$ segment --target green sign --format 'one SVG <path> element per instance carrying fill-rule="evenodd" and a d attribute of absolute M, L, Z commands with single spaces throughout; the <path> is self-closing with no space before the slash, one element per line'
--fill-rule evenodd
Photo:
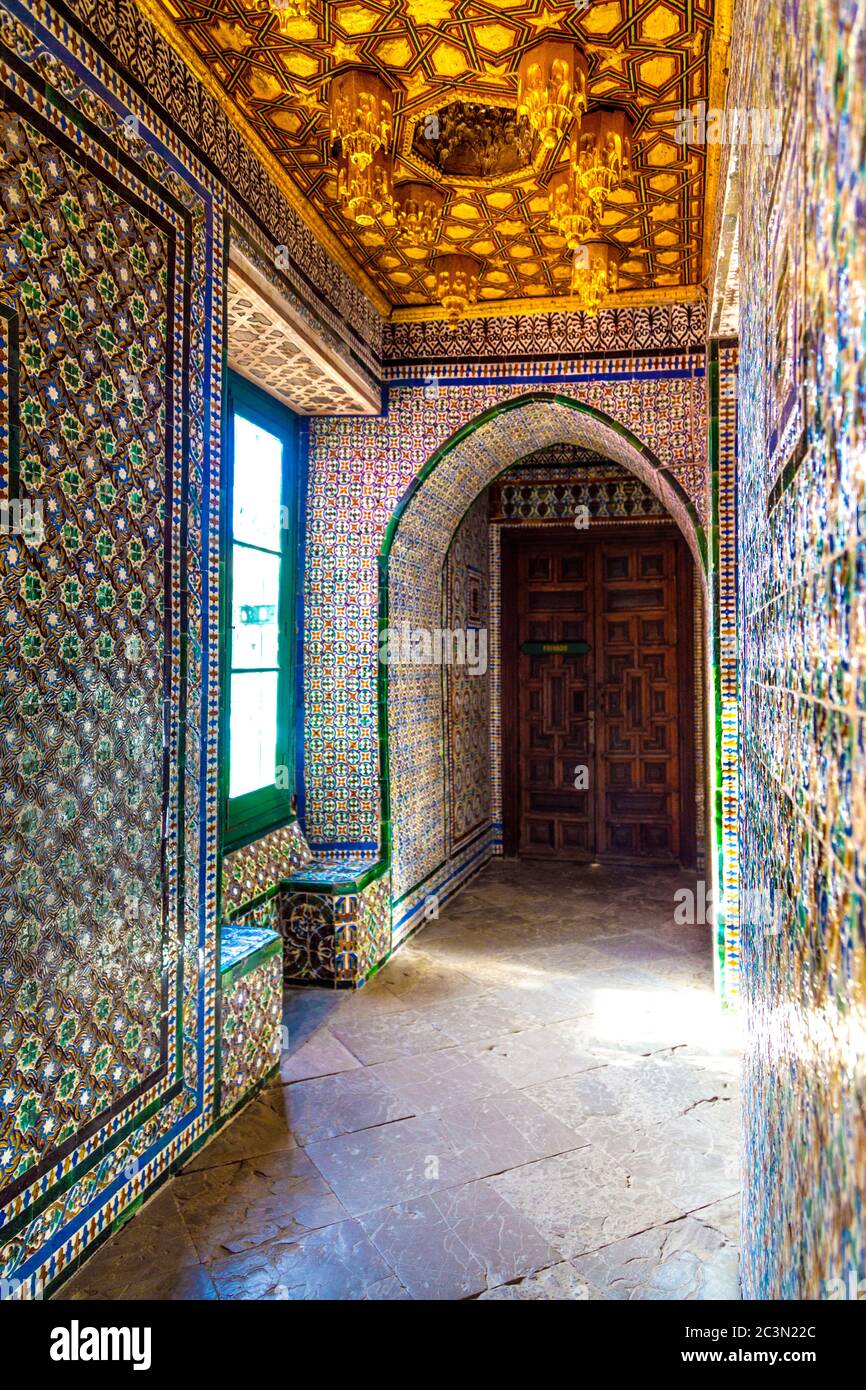
<path fill-rule="evenodd" d="M 591 649 L 590 644 L 583 641 L 549 642 L 532 641 L 522 642 L 520 650 L 524 654 L 536 656 L 543 655 L 579 655 L 588 653 Z"/>

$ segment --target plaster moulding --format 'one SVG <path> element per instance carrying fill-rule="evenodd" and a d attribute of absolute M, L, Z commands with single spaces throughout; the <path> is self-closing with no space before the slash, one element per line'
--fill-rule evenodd
<path fill-rule="evenodd" d="M 317 340 L 310 328 L 234 244 L 230 245 L 227 281 L 227 302 L 228 366 L 273 395 L 299 415 L 372 415 L 381 413 L 381 398 L 359 374 L 354 373 L 348 363 Z"/>

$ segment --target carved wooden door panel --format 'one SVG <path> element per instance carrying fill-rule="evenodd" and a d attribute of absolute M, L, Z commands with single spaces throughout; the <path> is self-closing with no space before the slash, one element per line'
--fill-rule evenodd
<path fill-rule="evenodd" d="M 677 552 L 674 540 L 596 543 L 596 654 L 598 759 L 597 846 L 599 857 L 677 859 L 680 847 L 679 706 L 677 652 Z"/>
<path fill-rule="evenodd" d="M 513 645 L 515 719 L 503 721 L 505 756 L 516 758 L 513 781 L 514 848 L 521 855 L 562 859 L 677 860 L 683 852 L 681 793 L 681 701 L 689 655 L 678 641 L 678 625 L 682 625 L 680 542 L 669 534 L 588 539 L 538 532 L 518 535 L 509 551 L 515 572 L 503 587 L 503 604 L 511 593 L 515 621 L 503 624 Z M 507 765 L 504 776 L 506 823 L 509 818 Z M 691 736 L 694 722 L 689 707 L 687 717 Z M 588 643 L 588 654 L 573 648 Z"/>
<path fill-rule="evenodd" d="M 539 535 L 537 542 L 521 546 L 518 564 L 518 685 L 520 744 L 520 816 L 519 853 L 560 858 L 588 858 L 593 854 L 596 834 L 592 786 L 595 779 L 592 746 L 593 670 L 591 655 L 564 651 L 543 651 L 543 647 L 567 647 L 571 644 L 591 644 L 593 574 L 592 553 L 586 546 L 557 544 Z M 542 647 L 541 651 L 524 650 L 528 646 Z"/>

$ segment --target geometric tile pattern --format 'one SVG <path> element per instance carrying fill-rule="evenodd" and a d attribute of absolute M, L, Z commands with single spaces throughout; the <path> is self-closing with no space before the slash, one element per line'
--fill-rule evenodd
<path fill-rule="evenodd" d="M 178 935 L 165 919 L 160 878 L 160 830 L 167 793 L 162 762 L 163 640 L 176 641 L 178 613 L 161 551 L 165 497 L 171 490 L 160 384 L 170 306 L 162 288 L 171 249 L 166 230 L 57 146 L 52 133 L 31 125 L 0 105 L 0 171 L 12 211 L 0 230 L 5 289 L 21 318 L 21 472 L 25 498 L 43 509 L 45 538 L 3 535 L 0 568 L 4 662 L 2 700 L 7 730 L 2 773 L 3 839 L 0 938 L 2 956 L 0 1164 L 4 1188 L 45 1167 L 45 1158 L 95 1126 L 143 1084 L 163 1086 L 172 1042 L 162 1029 L 164 949 L 176 958 Z"/>
<path fill-rule="evenodd" d="M 280 894 L 279 931 L 283 941 L 283 973 L 286 983 L 326 985 L 334 988 L 361 987 L 372 970 L 384 961 L 391 949 L 391 882 L 389 873 L 381 873 L 362 889 L 356 889 L 351 880 L 363 869 L 370 870 L 370 865 L 355 861 L 353 874 L 343 883 L 331 872 L 332 883 L 322 882 L 322 891 L 316 891 L 306 872 L 297 875 L 298 885 L 286 884 Z"/>
<path fill-rule="evenodd" d="M 221 353 L 212 354 L 202 324 L 219 344 L 223 314 L 217 288 L 223 216 L 210 191 L 147 122 L 137 97 L 108 71 L 71 29 L 62 28 L 76 61 L 35 19 L 23 24 L 3 8 L 0 20 L 7 59 L 2 74 L 0 257 L 3 264 L 2 321 L 17 324 L 20 351 L 17 414 L 0 411 L 8 454 L 9 425 L 20 427 L 20 495 L 42 503 L 44 538 L 0 536 L 3 642 L 0 903 L 0 1129 L 0 1275 L 27 1296 L 68 1270 L 213 1122 L 215 1094 L 216 932 L 215 928 L 216 692 L 216 564 L 208 533 L 219 468 L 218 422 L 208 404 L 220 399 Z"/>
<path fill-rule="evenodd" d="M 386 376 L 401 376 L 399 363 L 437 362 L 440 374 L 464 377 L 463 358 L 492 361 L 501 375 L 516 363 L 547 358 L 609 357 L 618 353 L 648 353 L 695 348 L 703 352 L 707 335 L 706 311 L 701 301 L 601 310 L 593 317 L 580 310 L 464 319 L 455 327 L 438 320 L 385 323 L 382 350 L 386 365 Z"/>
<path fill-rule="evenodd" d="M 223 931 L 221 977 L 220 1080 L 220 1115 L 224 1118 L 276 1067 L 280 1060 L 282 1005 L 282 966 L 279 937 L 274 933 L 253 929 L 226 927 Z M 247 936 L 248 940 L 237 943 L 239 950 L 227 950 L 227 939 L 232 932 Z"/>
<path fill-rule="evenodd" d="M 294 821 L 287 825 L 242 848 L 224 855 L 222 862 L 222 893 L 223 913 L 230 918 L 235 919 L 246 904 L 277 887 L 282 879 L 311 863 L 313 856 L 305 840 L 299 823 Z"/>
<path fill-rule="evenodd" d="M 282 33 L 273 14 L 237 0 L 220 0 L 218 7 L 203 7 L 195 0 L 159 1 L 221 92 L 227 109 L 239 111 L 368 278 L 392 304 L 430 303 L 429 267 L 424 257 L 403 250 L 388 225 L 360 228 L 340 215 L 328 129 L 327 93 L 330 76 L 354 64 L 374 68 L 394 87 L 396 177 L 419 177 L 440 185 L 449 196 L 435 246 L 437 251 L 470 251 L 484 262 L 480 300 L 521 299 L 569 294 L 571 265 L 562 238 L 551 230 L 546 215 L 546 183 L 566 149 L 535 150 L 530 161 L 515 172 L 473 177 L 444 175 L 413 143 L 417 124 L 455 100 L 514 106 L 521 54 L 541 37 L 577 38 L 589 57 L 589 103 L 627 109 L 635 122 L 634 176 L 608 199 L 601 231 L 622 254 L 622 288 L 676 287 L 699 283 L 708 146 L 676 143 L 677 111 L 709 96 L 715 0 L 623 0 L 553 9 L 543 0 L 497 0 L 495 7 L 464 7 L 451 0 L 395 0 L 388 4 L 312 4 L 308 18 L 291 22 Z"/>
<path fill-rule="evenodd" d="M 475 669 L 467 664 L 452 664 L 444 670 L 445 710 L 445 744 L 447 765 L 449 852 L 490 821 L 490 684 L 486 662 L 477 661 Z M 487 641 L 489 630 L 489 546 L 488 501 L 486 491 L 468 512 L 456 532 L 449 549 L 443 574 L 446 631 L 465 632 L 477 629 Z"/>
<path fill-rule="evenodd" d="M 625 427 L 657 456 L 673 481 L 696 465 L 700 477 L 691 494 L 692 506 L 703 519 L 706 494 L 704 377 L 687 354 L 672 352 L 659 359 L 613 359 L 575 365 L 570 372 L 554 363 L 504 383 L 482 365 L 455 381 L 433 375 L 420 363 L 389 388 L 387 413 L 377 420 L 311 420 L 305 587 L 304 736 L 303 821 L 315 854 L 330 844 L 376 855 L 379 849 L 378 753 L 376 736 L 378 580 L 377 559 L 394 507 L 431 456 L 456 432 L 492 408 L 535 392 L 564 397 L 594 408 Z M 507 439 L 496 468 L 484 472 L 475 492 L 517 459 L 546 443 L 587 442 L 575 439 L 576 420 L 591 418 L 566 407 L 552 418 L 561 423 L 559 436 L 544 426 L 539 437 Z M 665 503 L 687 533 L 694 533 L 694 520 L 671 484 L 665 486 Z M 659 476 L 634 449 L 624 463 L 645 470 L 648 488 L 660 496 Z M 467 480 L 455 481 L 456 525 L 474 495 Z M 622 437 L 611 430 L 597 451 L 614 460 Z M 424 568 L 420 551 L 406 560 L 410 578 Z M 506 436 L 520 412 L 508 411 L 504 417 Z M 425 765 L 435 763 L 435 739 L 424 753 Z M 438 601 L 430 588 L 431 614 Z M 437 549 L 434 572 L 442 558 Z M 430 570 L 422 577 L 429 588 Z"/>
<path fill-rule="evenodd" d="M 12 459 L 12 442 L 10 434 L 10 421 L 17 412 L 16 392 L 18 363 L 17 358 L 17 314 L 8 302 L 0 300 L 0 503 L 9 501 L 11 497 L 11 482 L 10 471 Z"/>
<path fill-rule="evenodd" d="M 866 1030 L 863 1025 L 866 957 L 866 551 L 864 544 L 866 348 L 862 327 L 866 250 L 862 229 L 866 192 L 861 140 L 866 123 L 866 8 L 862 3 L 824 4 L 814 0 L 747 0 L 739 7 L 730 96 L 736 105 L 765 109 L 783 97 L 786 146 L 776 160 L 750 145 L 741 150 L 739 419 L 737 454 L 739 619 L 741 631 L 741 990 L 749 1019 L 746 1050 L 743 1263 L 744 1292 L 747 1298 L 795 1300 L 828 1297 L 828 1280 L 866 1279 L 866 1233 L 862 1203 L 866 1165 Z M 805 448 L 766 472 L 772 446 L 766 426 L 783 417 L 790 381 L 800 374 L 808 409 Z M 789 237 L 791 254 L 777 258 L 770 251 Z M 802 257 L 806 268 L 799 286 L 794 270 Z"/>
<path fill-rule="evenodd" d="M 737 442 L 737 416 L 736 407 L 738 351 L 735 345 L 718 345 L 718 406 L 716 479 L 718 551 L 717 567 L 712 577 L 717 627 L 715 655 L 718 709 L 717 750 L 721 804 L 721 821 L 718 838 L 721 855 L 720 876 L 720 913 L 722 932 L 722 994 L 728 1003 L 736 1003 L 739 992 L 740 946 L 739 909 L 739 713 L 736 526 Z"/>

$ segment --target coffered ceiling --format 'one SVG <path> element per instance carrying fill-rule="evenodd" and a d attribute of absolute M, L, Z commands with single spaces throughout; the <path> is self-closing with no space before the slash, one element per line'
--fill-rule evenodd
<path fill-rule="evenodd" d="M 515 166 L 514 152 L 485 172 L 456 173 L 439 168 L 418 134 L 428 117 L 455 102 L 514 109 L 520 53 L 544 37 L 571 37 L 589 58 L 589 105 L 626 108 L 636 133 L 633 179 L 611 196 L 603 217 L 602 233 L 621 253 L 619 298 L 625 302 L 690 296 L 705 274 L 705 229 L 711 219 L 718 149 L 675 142 L 677 112 L 696 103 L 721 104 L 731 0 L 590 0 L 562 5 L 534 0 L 311 0 L 308 17 L 279 25 L 276 14 L 249 0 L 138 0 L 268 158 L 268 164 L 342 264 L 382 309 L 401 319 L 435 314 L 428 261 L 419 250 L 403 250 L 387 226 L 360 228 L 343 218 L 337 202 L 336 174 L 329 141 L 328 79 L 351 65 L 375 69 L 391 84 L 395 95 L 395 180 L 410 176 L 438 184 L 448 195 L 435 251 L 470 251 L 483 262 L 478 310 L 561 306 L 570 295 L 570 257 L 546 220 L 546 182 L 566 149 L 542 150 L 537 145 Z"/>

